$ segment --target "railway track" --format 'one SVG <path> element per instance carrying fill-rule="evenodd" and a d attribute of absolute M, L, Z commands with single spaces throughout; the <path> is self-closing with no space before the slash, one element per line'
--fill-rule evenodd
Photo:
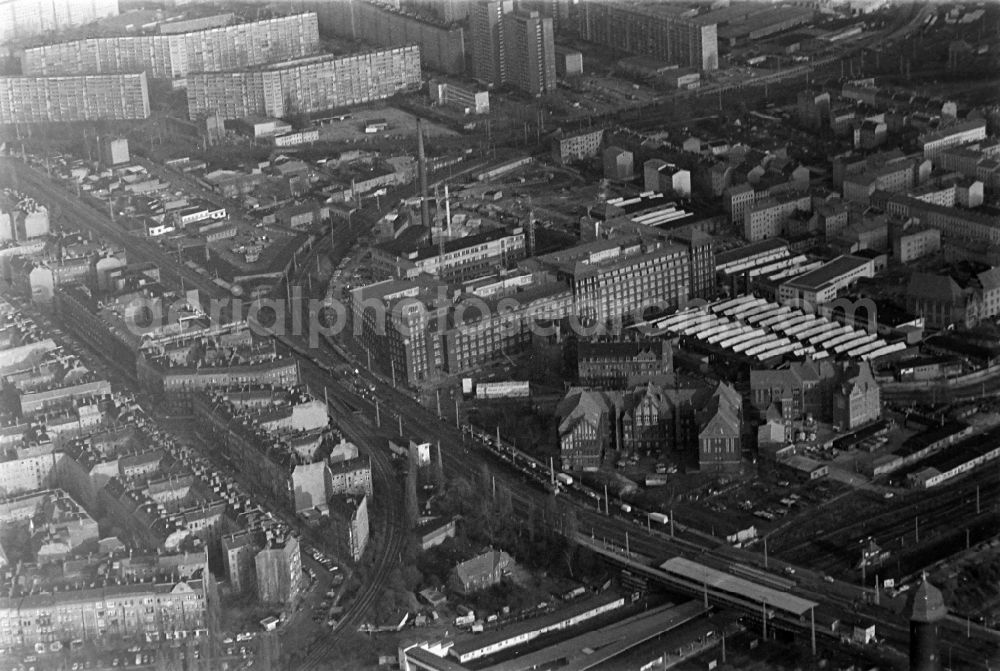
<path fill-rule="evenodd" d="M 775 546 L 775 554 L 797 562 L 804 562 L 830 572 L 838 572 L 845 564 L 854 565 L 860 558 L 859 543 L 870 537 L 885 550 L 904 555 L 919 552 L 920 542 L 926 543 L 944 533 L 989 522 L 996 519 L 994 504 L 1000 494 L 1000 484 L 995 473 L 986 472 L 955 490 L 944 490 L 911 507 L 888 510 L 860 521 L 853 521 L 785 548 Z M 979 486 L 979 513 L 976 504 L 976 490 Z"/>

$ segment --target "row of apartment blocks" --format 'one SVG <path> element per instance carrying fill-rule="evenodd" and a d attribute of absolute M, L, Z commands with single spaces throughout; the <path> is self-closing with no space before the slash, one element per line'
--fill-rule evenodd
<path fill-rule="evenodd" d="M 6 574 L 0 589 L 0 644 L 6 648 L 49 644 L 78 639 L 105 640 L 109 637 L 137 637 L 149 641 L 206 636 L 210 615 L 218 606 L 212 602 L 213 579 L 209 570 L 207 551 L 174 555 L 130 556 L 117 553 L 109 558 L 107 554 L 63 563 L 59 572 L 28 564 Z"/>
<path fill-rule="evenodd" d="M 163 403 L 166 411 L 189 414 L 192 394 L 201 391 L 247 385 L 293 386 L 299 382 L 298 364 L 293 357 L 276 355 L 272 343 L 255 341 L 246 321 L 212 322 L 195 312 L 181 323 L 167 324 L 156 330 L 143 329 L 138 332 L 131 327 L 130 299 L 134 294 L 126 293 L 120 303 L 109 299 L 81 284 L 57 287 L 55 294 L 55 310 L 62 324 L 91 346 L 112 354 L 122 367 L 134 373 L 141 388 Z"/>
<path fill-rule="evenodd" d="M 948 148 L 940 152 L 935 158 L 936 167 L 949 171 L 955 171 L 962 175 L 982 182 L 986 190 L 993 192 L 1000 192 L 1000 141 L 992 140 L 981 142 L 975 142 L 965 145 Z"/>
<path fill-rule="evenodd" d="M 944 239 L 971 241 L 993 245 L 1000 244 L 1000 216 L 986 212 L 956 207 L 954 200 L 949 204 L 925 200 L 901 193 L 874 192 L 871 204 L 892 216 L 911 220 L 920 225 L 938 229 Z"/>
<path fill-rule="evenodd" d="M 150 109 L 147 79 L 145 72 L 119 73 L 69 76 L 0 76 L 0 124 L 113 120 L 140 120 L 150 117 Z"/>
<path fill-rule="evenodd" d="M 373 491 L 370 459 L 360 456 L 357 447 L 343 441 L 335 445 L 327 426 L 328 418 L 325 403 L 300 396 L 290 397 L 282 391 L 264 388 L 259 390 L 234 389 L 196 395 L 192 403 L 196 422 L 206 434 L 218 440 L 220 447 L 255 486 L 306 519 L 311 524 L 321 524 L 325 519 L 332 528 L 332 535 L 342 554 L 357 561 L 364 554 L 369 534 L 368 509 Z"/>
<path fill-rule="evenodd" d="M 187 75 L 187 99 L 189 116 L 192 120 L 218 115 L 227 120 L 255 116 L 286 117 L 295 113 L 309 113 L 384 99 L 419 86 L 421 82 L 420 47 L 410 46 L 345 56 L 322 55 L 275 63 L 262 67 L 226 72 L 200 72 Z"/>
<path fill-rule="evenodd" d="M 0 432 L 0 538 L 0 566 L 17 563 L 17 571 L 5 573 L 0 613 L 0 637 L 8 646 L 122 635 L 153 641 L 202 635 L 210 618 L 211 578 L 207 571 L 207 553 L 220 547 L 223 535 L 244 527 L 259 531 L 264 541 L 256 559 L 255 587 L 262 603 L 285 605 L 294 600 L 303 576 L 296 542 L 282 524 L 264 519 L 234 482 L 216 472 L 210 463 L 156 430 L 137 408 L 130 396 L 113 393 L 106 383 L 95 391 L 71 355 L 63 354 L 51 339 L 41 337 L 38 327 L 8 306 L 2 329 L 0 375 L 21 394 L 21 411 Z M 284 390 L 262 390 L 245 386 L 231 394 L 243 405 L 267 409 L 255 415 L 257 426 L 299 451 L 316 448 L 308 429 L 327 425 L 325 406 Z M 81 412 L 77 428 L 65 430 L 58 412 L 69 403 Z M 91 510 L 115 528 L 117 536 L 101 538 Z M 242 333 L 215 332 L 216 344 L 245 340 Z M 10 545 L 10 539 L 26 535 L 29 543 Z M 343 466 L 337 471 L 343 481 L 353 470 Z M 29 396 L 45 396 L 32 405 L 23 401 Z M 136 600 L 117 604 L 118 595 Z M 166 342 L 187 345 L 181 338 Z M 113 571 L 99 564 L 110 561 Z"/>
<path fill-rule="evenodd" d="M 312 55 L 320 50 L 317 16 L 312 12 L 245 23 L 181 33 L 103 37 L 54 44 L 26 49 L 21 59 L 23 74 L 35 76 L 86 75 L 144 71 L 153 79 L 181 79 L 194 72 L 228 71 Z"/>

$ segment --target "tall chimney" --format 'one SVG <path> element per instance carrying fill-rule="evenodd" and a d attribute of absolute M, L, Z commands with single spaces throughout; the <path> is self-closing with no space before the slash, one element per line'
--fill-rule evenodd
<path fill-rule="evenodd" d="M 450 207 L 449 188 L 446 183 L 444 187 L 445 210 L 446 226 L 448 235 L 451 236 L 451 216 Z"/>
<path fill-rule="evenodd" d="M 421 215 L 421 223 L 428 231 L 428 235 L 431 235 L 430 231 L 429 208 L 427 200 L 427 180 L 426 161 L 423 138 L 422 125 L 422 120 L 417 118 L 418 167 L 420 187 Z"/>

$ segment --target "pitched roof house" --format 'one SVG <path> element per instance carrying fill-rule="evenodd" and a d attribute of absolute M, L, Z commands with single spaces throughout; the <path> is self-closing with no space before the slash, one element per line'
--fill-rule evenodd
<path fill-rule="evenodd" d="M 509 554 L 503 551 L 491 549 L 481 554 L 455 566 L 454 572 L 461 586 L 462 593 L 466 594 L 481 590 L 499 583 L 504 576 L 508 574 L 515 563 Z"/>

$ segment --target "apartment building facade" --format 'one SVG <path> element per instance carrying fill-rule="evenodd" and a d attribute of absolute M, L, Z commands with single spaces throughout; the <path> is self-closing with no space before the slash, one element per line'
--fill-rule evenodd
<path fill-rule="evenodd" d="M 31 646 L 75 639 L 97 639 L 110 636 L 137 636 L 156 640 L 180 632 L 192 636 L 207 634 L 211 574 L 207 566 L 207 555 L 200 553 L 192 556 L 196 560 L 201 559 L 202 566 L 192 572 L 186 570 L 157 570 L 159 564 L 168 565 L 170 557 L 155 557 L 153 563 L 154 573 L 140 580 L 122 574 L 128 572 L 127 559 L 122 561 L 122 569 L 108 567 L 108 571 L 97 583 L 78 581 L 54 581 L 49 574 L 23 575 L 35 588 L 28 592 L 17 585 L 5 585 L 4 595 L 0 600 L 0 645 L 7 647 Z"/>
<path fill-rule="evenodd" d="M 25 49 L 21 69 L 25 75 L 73 75 L 111 73 L 125 71 L 145 71 L 152 79 L 180 79 L 193 72 L 227 71 L 312 55 L 320 50 L 317 17 L 315 13 L 306 13 L 183 33 L 151 35 L 138 35 L 92 38 Z"/>
<path fill-rule="evenodd" d="M 505 35 L 504 44 L 506 51 L 506 83 L 530 95 L 540 95 L 556 91 L 557 80 L 553 24 L 553 20 L 542 16 L 536 11 L 520 11 L 505 14 L 502 21 Z"/>
<path fill-rule="evenodd" d="M 872 200 L 872 205 L 883 209 L 887 214 L 905 218 L 911 218 L 921 225 L 938 229 L 944 238 L 960 239 L 987 242 L 993 244 L 1000 244 L 1000 217 L 991 214 L 941 205 L 923 201 L 907 195 L 876 192 Z"/>
<path fill-rule="evenodd" d="M 459 85 L 449 82 L 432 81 L 429 86 L 432 101 L 437 104 L 449 106 L 463 110 L 467 113 L 480 114 L 489 114 L 489 93 L 485 91 L 479 91 L 469 87 Z"/>
<path fill-rule="evenodd" d="M 513 0 L 481 0 L 473 5 L 469 17 L 470 33 L 472 45 L 472 68 L 473 76 L 486 84 L 499 85 L 506 81 L 506 62 L 507 50 L 505 46 L 505 33 L 503 25 L 503 16 L 513 11 Z"/>
<path fill-rule="evenodd" d="M 291 536 L 280 542 L 268 541 L 267 545 L 254 558 L 258 599 L 263 604 L 285 605 L 294 602 L 301 592 L 303 585 L 303 574 L 299 541 Z"/>
<path fill-rule="evenodd" d="M 593 130 L 564 137 L 554 139 L 552 148 L 553 160 L 560 165 L 564 165 L 587 158 L 592 158 L 598 156 L 604 139 L 604 129 Z"/>
<path fill-rule="evenodd" d="M 975 119 L 957 123 L 922 135 L 918 139 L 918 144 L 922 147 L 924 158 L 935 159 L 946 149 L 960 145 L 986 139 L 987 123 L 985 119 Z"/>
<path fill-rule="evenodd" d="M 812 208 L 812 203 L 808 194 L 792 192 L 775 196 L 766 197 L 747 208 L 744 212 L 744 237 L 751 242 L 779 236 L 783 233 L 787 219 L 797 212 L 810 212 Z"/>
<path fill-rule="evenodd" d="M 718 69 L 717 26 L 686 15 L 684 7 L 664 3 L 631 5 L 617 2 L 597 0 L 581 4 L 580 30 L 582 39 L 635 54 L 650 56 L 669 64 L 708 70 Z"/>
<path fill-rule="evenodd" d="M 409 46 L 341 57 L 329 55 L 311 57 L 272 64 L 263 68 L 224 72 L 202 72 L 187 76 L 187 96 L 189 117 L 193 120 L 217 114 L 227 120 L 259 115 L 282 118 L 294 113 L 309 113 L 385 99 L 399 92 L 418 87 L 421 83 L 420 54 L 418 46 Z"/>
<path fill-rule="evenodd" d="M 340 552 L 356 561 L 361 559 L 368 544 L 370 529 L 368 507 L 368 497 L 364 495 L 333 495 L 329 501 L 330 519 L 334 542 L 338 547 Z"/>
<path fill-rule="evenodd" d="M 366 2 L 353 2 L 353 31 L 350 25 L 338 26 L 334 32 L 338 34 L 344 34 L 380 47 L 400 47 L 414 45 L 419 47 L 423 65 L 430 69 L 453 75 L 462 75 L 465 71 L 465 35 L 462 27 L 449 23 L 441 23 L 384 5 Z"/>
<path fill-rule="evenodd" d="M 147 78 L 144 72 L 67 76 L 0 76 L 0 124 L 90 121 L 118 121 L 147 119 L 150 115 L 150 108 Z"/>

